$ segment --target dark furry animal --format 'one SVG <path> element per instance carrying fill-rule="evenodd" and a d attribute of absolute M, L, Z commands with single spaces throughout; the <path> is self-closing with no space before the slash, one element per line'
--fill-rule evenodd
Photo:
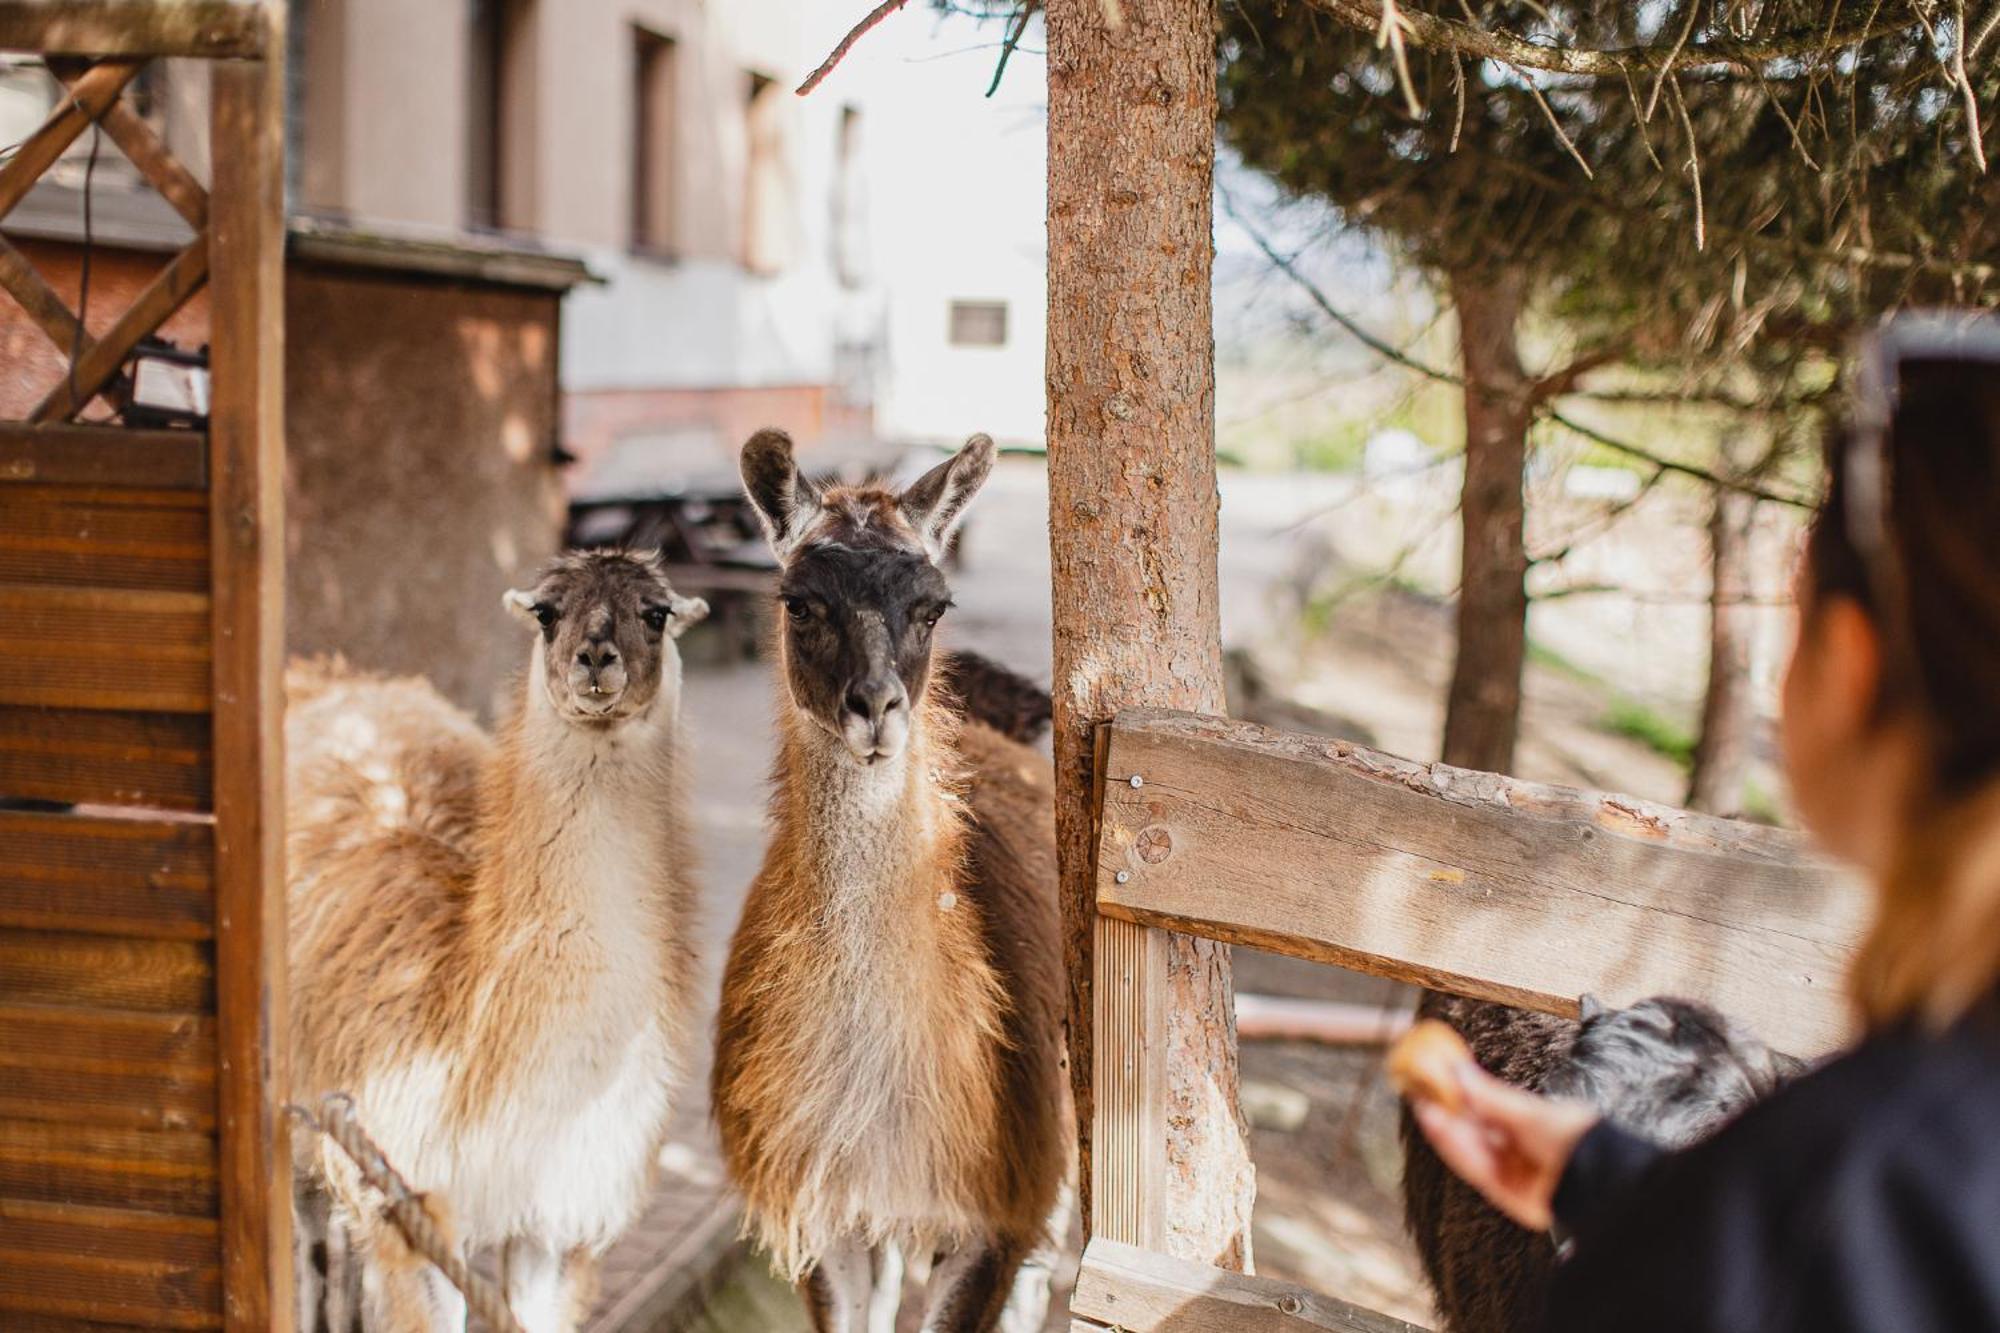
<path fill-rule="evenodd" d="M 982 655 L 966 650 L 956 650 L 943 654 L 939 665 L 948 705 L 956 704 L 954 711 L 986 725 L 1021 744 L 1034 744 L 1048 731 L 1052 716 L 1051 694 L 1024 677 Z"/>
<path fill-rule="evenodd" d="M 1621 1010 L 1604 1010 L 1586 996 L 1582 1023 L 1431 992 L 1419 1012 L 1448 1022 L 1463 1035 L 1484 1068 L 1510 1082 L 1542 1093 L 1590 1101 L 1615 1123 L 1669 1147 L 1684 1147 L 1714 1132 L 1730 1118 L 1801 1070 L 1799 1062 L 1775 1053 L 1707 1005 L 1656 997 Z M 1550 1238 L 1519 1227 L 1494 1210 L 1446 1168 L 1404 1113 L 1406 1221 L 1435 1294 L 1443 1333 L 1527 1333 L 1540 1328 L 1557 1252 Z"/>

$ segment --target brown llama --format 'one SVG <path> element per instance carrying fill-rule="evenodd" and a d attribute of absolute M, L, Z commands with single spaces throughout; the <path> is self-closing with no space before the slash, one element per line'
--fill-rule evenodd
<path fill-rule="evenodd" d="M 536 633 L 515 711 L 494 740 L 423 681 L 360 676 L 318 668 L 295 670 L 286 718 L 293 1099 L 308 1104 L 332 1089 L 351 1093 L 360 1120 L 413 1187 L 449 1208 L 442 1218 L 467 1252 L 497 1249 L 508 1303 L 529 1333 L 569 1331 L 584 1311 L 593 1263 L 640 1212 L 697 1021 L 691 919 L 695 907 L 681 799 L 679 635 L 707 606 L 674 593 L 650 556 L 585 552 L 553 561 L 531 589 L 507 593 L 506 604 Z M 311 1246 L 352 1240 L 371 1331 L 464 1330 L 464 1303 L 439 1274 L 407 1252 L 339 1149 L 296 1135 L 303 1305 L 314 1300 Z"/>
<path fill-rule="evenodd" d="M 888 1333 L 895 1326 L 905 1256 L 932 1267 L 922 1328 L 947 1333 L 1040 1328 L 1047 1305 L 1047 1254 L 1071 1159 L 1050 766 L 1040 755 L 967 714 L 932 687 L 932 629 L 952 602 L 938 562 L 957 521 L 992 467 L 993 443 L 982 435 L 899 494 L 875 486 L 818 488 L 799 476 L 786 435 L 764 430 L 743 448 L 742 477 L 781 564 L 778 648 L 782 681 L 772 840 L 731 947 L 721 999 L 712 1095 L 725 1156 L 747 1203 L 747 1226 L 801 1291 L 815 1328 L 826 1333 Z"/>

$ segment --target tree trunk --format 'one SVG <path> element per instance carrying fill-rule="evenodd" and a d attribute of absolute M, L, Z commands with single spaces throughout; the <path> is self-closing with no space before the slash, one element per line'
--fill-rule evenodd
<path fill-rule="evenodd" d="M 1518 273 L 1451 274 L 1450 289 L 1457 313 L 1464 378 L 1465 470 L 1461 507 L 1462 551 L 1455 665 L 1448 696 L 1442 751 L 1444 763 L 1502 773 L 1511 772 L 1519 723 L 1527 618 L 1524 477 L 1530 411 L 1516 339 L 1523 284 Z"/>
<path fill-rule="evenodd" d="M 1714 494 L 1709 527 L 1712 569 L 1709 673 L 1700 730 L 1686 803 L 1694 810 L 1733 816 L 1741 813 L 1752 750 L 1755 715 L 1750 676 L 1754 617 L 1746 601 L 1750 591 L 1751 534 L 1755 515 L 1755 499 L 1739 492 L 1718 488 Z"/>
<path fill-rule="evenodd" d="M 1069 1030 L 1081 1145 L 1085 1218 L 1100 1233 L 1230 1267 L 1247 1266 L 1254 1181 L 1239 1104 L 1228 947 L 1097 919 L 1095 909 L 1094 729 L 1124 708 L 1149 704 L 1218 713 L 1225 711 L 1216 576 L 1218 499 L 1214 472 L 1211 278 L 1215 90 L 1213 0 L 1121 0 L 1122 22 L 1113 27 L 1102 0 L 1049 0 L 1049 251 L 1048 434 L 1053 575 L 1057 824 L 1070 989 Z M 1106 942 L 1109 956 L 1152 960 L 1137 969 L 1165 999 L 1145 1055 L 1159 1067 L 1165 1141 L 1159 1180 L 1117 1180 L 1128 1207 L 1112 1207 L 1093 1171 L 1093 964 Z"/>

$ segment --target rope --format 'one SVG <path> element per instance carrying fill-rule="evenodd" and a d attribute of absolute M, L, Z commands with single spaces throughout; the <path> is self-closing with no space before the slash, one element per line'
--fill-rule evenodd
<path fill-rule="evenodd" d="M 471 1312 L 498 1333 L 525 1333 L 496 1284 L 469 1269 L 459 1248 L 451 1242 L 423 1202 L 423 1196 L 413 1191 L 358 1122 L 351 1096 L 341 1091 L 323 1097 L 318 1115 L 294 1103 L 286 1108 L 290 1114 L 340 1147 L 358 1168 L 364 1183 L 384 1195 L 383 1215 L 394 1224 L 410 1247 L 436 1267 L 464 1297 Z"/>

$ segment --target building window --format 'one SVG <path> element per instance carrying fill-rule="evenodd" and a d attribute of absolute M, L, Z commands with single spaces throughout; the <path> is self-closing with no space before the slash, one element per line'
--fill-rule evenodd
<path fill-rule="evenodd" d="M 862 120 L 859 108 L 849 105 L 842 107 L 838 129 L 832 203 L 832 238 L 834 271 L 841 284 L 850 289 L 864 286 L 869 274 L 867 195 L 861 166 Z"/>
<path fill-rule="evenodd" d="M 632 216 L 632 247 L 637 251 L 666 256 L 676 252 L 676 174 L 678 157 L 675 142 L 678 119 L 676 98 L 677 56 L 675 41 L 643 29 L 634 29 Z"/>
<path fill-rule="evenodd" d="M 535 97 L 533 26 L 533 0 L 470 0 L 470 47 L 468 67 L 468 107 L 467 220 L 475 228 L 524 230 L 533 227 Z"/>
<path fill-rule="evenodd" d="M 949 307 L 948 341 L 952 346 L 971 347 L 1003 347 L 1007 340 L 1007 306 L 1004 302 L 984 301 L 952 301 Z"/>
<path fill-rule="evenodd" d="M 768 275 L 781 271 L 790 263 L 795 221 L 783 132 L 785 92 L 773 79 L 752 73 L 748 78 L 746 117 L 746 160 L 743 223 L 743 263 L 751 272 Z"/>

